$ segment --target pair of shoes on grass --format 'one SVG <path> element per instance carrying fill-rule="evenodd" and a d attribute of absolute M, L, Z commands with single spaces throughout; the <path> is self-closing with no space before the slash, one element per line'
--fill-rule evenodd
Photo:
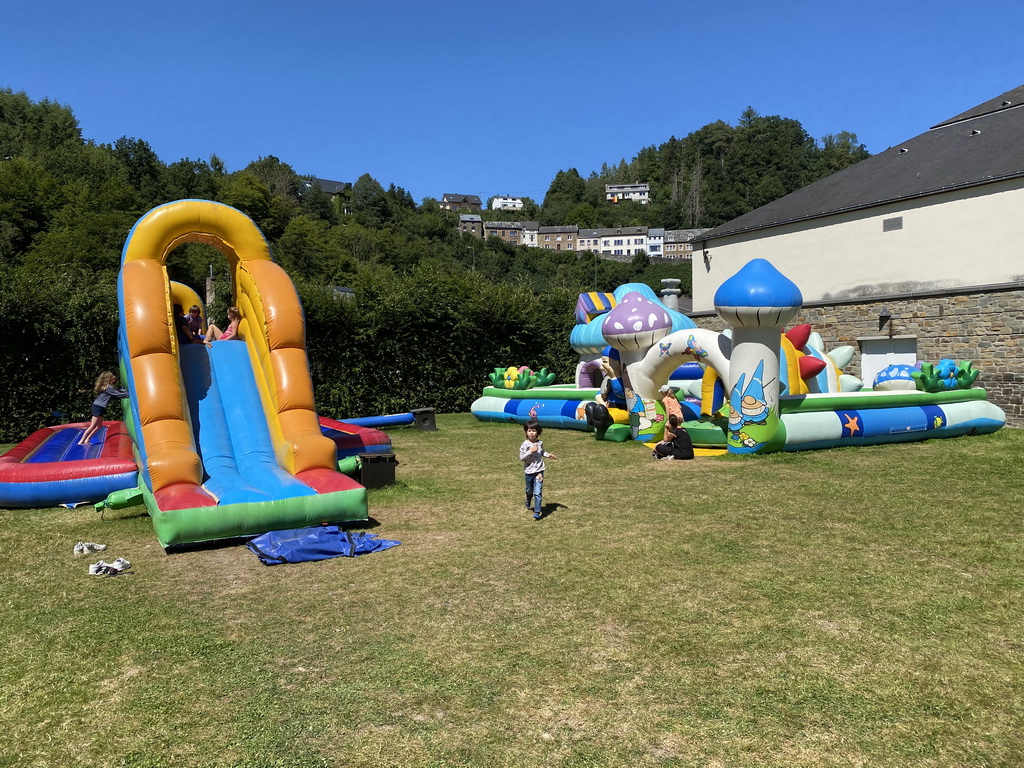
<path fill-rule="evenodd" d="M 101 560 L 89 566 L 89 575 L 115 576 L 128 571 L 131 567 L 131 563 L 123 558 L 119 558 L 111 563 L 107 563 Z"/>
<path fill-rule="evenodd" d="M 97 552 L 104 551 L 108 545 L 89 542 L 78 541 L 74 547 L 74 554 L 77 555 L 89 554 Z"/>

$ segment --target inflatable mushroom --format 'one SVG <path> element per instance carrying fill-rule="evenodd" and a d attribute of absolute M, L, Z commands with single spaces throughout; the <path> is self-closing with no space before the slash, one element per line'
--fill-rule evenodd
<path fill-rule="evenodd" d="M 730 432 L 727 444 L 729 452 L 745 453 L 760 452 L 771 444 L 778 431 L 780 385 L 779 339 L 782 327 L 796 315 L 802 305 L 802 294 L 797 286 L 764 259 L 753 259 L 720 286 L 714 298 L 716 312 L 733 328 L 729 381 L 731 412 Z"/>
<path fill-rule="evenodd" d="M 631 375 L 640 364 L 649 350 L 671 331 L 672 321 L 664 307 L 655 304 L 637 292 L 626 293 L 615 308 L 608 313 L 601 326 L 606 341 L 620 353 L 632 437 L 636 438 L 639 434 L 646 407 L 642 400 L 637 394 Z"/>

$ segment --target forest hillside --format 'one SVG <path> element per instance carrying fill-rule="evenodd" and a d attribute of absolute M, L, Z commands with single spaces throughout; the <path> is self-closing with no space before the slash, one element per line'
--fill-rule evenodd
<path fill-rule="evenodd" d="M 276 258 L 296 284 L 306 315 L 308 348 L 318 408 L 325 415 L 340 418 L 433 407 L 442 412 L 465 411 L 487 381 L 484 375 L 498 366 L 548 367 L 564 382 L 572 376 L 576 357 L 567 344 L 576 298 L 581 291 L 609 291 L 627 281 L 643 281 L 658 289 L 662 277 L 678 277 L 689 292 L 689 264 L 653 262 L 643 253 L 626 264 L 583 253 L 515 247 L 494 238 L 484 241 L 459 231 L 457 214 L 441 210 L 428 198 L 417 204 L 401 186 L 384 187 L 366 173 L 343 195 L 331 197 L 276 156 L 260 157 L 233 172 L 217 157 L 162 162 L 144 139 L 124 137 L 108 145 L 84 138 L 71 108 L 48 101 L 33 102 L 23 93 L 0 89 L 0 333 L 4 339 L 0 370 L 6 384 L 0 397 L 0 442 L 17 441 L 40 426 L 87 416 L 92 384 L 100 370 L 116 369 L 117 281 L 121 250 L 131 226 L 150 208 L 181 198 L 212 199 L 248 214 L 268 237 Z M 684 138 L 641 150 L 634 159 L 583 177 L 573 169 L 557 173 L 542 204 L 529 212 L 543 223 L 613 226 L 630 224 L 667 227 L 712 226 L 868 155 L 850 133 L 827 138 L 821 147 L 794 120 L 761 117 L 749 109 L 736 127 L 716 122 Z M 216 291 L 209 315 L 223 323 L 231 298 L 226 259 L 212 247 L 193 243 L 178 248 L 168 260 L 169 275 L 205 295 L 208 278 Z M 610 206 L 603 199 L 603 183 L 650 180 L 656 204 Z"/>

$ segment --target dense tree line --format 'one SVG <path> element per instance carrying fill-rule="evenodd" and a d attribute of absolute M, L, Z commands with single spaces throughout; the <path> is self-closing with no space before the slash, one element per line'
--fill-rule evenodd
<path fill-rule="evenodd" d="M 121 250 L 131 226 L 150 208 L 175 199 L 200 198 L 224 202 L 248 214 L 268 237 L 276 257 L 295 282 L 305 309 L 310 360 L 318 406 L 327 415 L 342 417 L 433 407 L 443 411 L 465 411 L 486 382 L 485 375 L 497 365 L 548 366 L 565 382 L 574 370 L 575 356 L 567 345 L 576 297 L 584 290 L 609 290 L 632 279 L 658 286 L 662 277 L 689 278 L 686 268 L 652 263 L 643 255 L 626 264 L 604 260 L 592 255 L 518 248 L 493 238 L 485 242 L 458 231 L 457 215 L 440 210 L 429 200 L 417 206 L 407 191 L 394 185 L 385 188 L 369 175 L 360 176 L 345 199 L 333 199 L 274 156 L 260 158 L 232 173 L 218 157 L 163 163 L 144 139 L 124 137 L 109 145 L 84 139 L 71 109 L 49 101 L 33 102 L 24 94 L 0 89 L 0 372 L 6 385 L 0 395 L 0 442 L 17 440 L 40 426 L 87 415 L 91 385 L 100 369 L 116 368 L 117 280 Z M 168 274 L 204 294 L 207 277 L 212 276 L 217 298 L 209 313 L 222 321 L 231 299 L 226 259 L 210 246 L 191 242 L 169 256 Z"/>
<path fill-rule="evenodd" d="M 90 399 L 89 388 L 99 370 L 116 367 L 117 281 L 121 250 L 131 226 L 151 207 L 176 199 L 199 198 L 223 202 L 248 214 L 268 237 L 276 257 L 295 282 L 305 309 L 310 359 L 318 405 L 324 414 L 340 417 L 431 407 L 444 411 L 466 410 L 493 367 L 515 364 L 554 370 L 562 382 L 572 375 L 576 358 L 567 345 L 576 298 L 583 290 L 609 291 L 627 281 L 643 281 L 658 289 L 662 277 L 678 277 L 689 292 L 689 266 L 653 262 L 642 254 L 625 264 L 586 254 L 515 247 L 493 237 L 485 242 L 459 231 L 457 215 L 440 209 L 429 197 L 417 205 L 407 191 L 393 184 L 387 188 L 365 173 L 344 196 L 330 197 L 275 156 L 262 157 L 231 173 L 217 156 L 163 163 L 144 139 L 124 137 L 109 145 L 85 139 L 70 108 L 0 88 L 0 372 L 6 385 L 0 395 L 0 441 L 11 441 L 57 419 L 85 417 Z M 682 228 L 717 224 L 866 156 L 852 133 L 826 137 L 821 147 L 794 121 L 746 111 L 735 128 L 718 121 L 684 138 L 641 150 L 634 159 L 583 178 L 573 169 L 558 172 L 541 206 L 529 200 L 522 216 L 545 223 L 590 226 L 644 225 Z M 203 293 L 210 276 L 217 298 L 209 313 L 222 321 L 231 299 L 226 259 L 210 246 L 193 243 L 178 248 L 168 259 L 169 275 Z M 651 182 L 654 205 L 604 203 L 604 183 Z"/>

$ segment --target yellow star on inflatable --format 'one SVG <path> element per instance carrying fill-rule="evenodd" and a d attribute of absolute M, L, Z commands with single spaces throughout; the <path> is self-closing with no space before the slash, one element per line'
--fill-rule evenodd
<path fill-rule="evenodd" d="M 848 429 L 852 435 L 861 429 L 860 428 L 858 422 L 858 417 L 854 416 L 850 414 L 847 414 L 847 421 L 844 425 L 844 429 Z"/>

